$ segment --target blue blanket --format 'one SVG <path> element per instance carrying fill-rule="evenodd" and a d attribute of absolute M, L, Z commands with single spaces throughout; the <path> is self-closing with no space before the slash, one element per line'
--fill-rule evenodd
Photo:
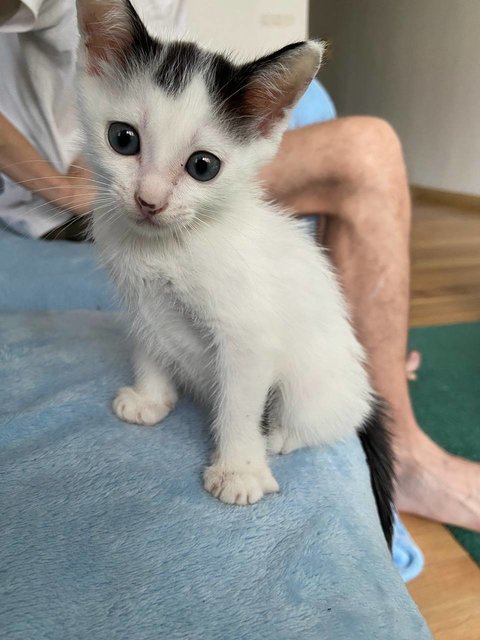
<path fill-rule="evenodd" d="M 273 459 L 272 464 L 282 492 L 248 508 L 226 506 L 208 495 L 201 486 L 201 470 L 208 457 L 209 441 L 204 414 L 185 399 L 159 428 L 140 428 L 121 423 L 110 413 L 109 402 L 118 385 L 129 381 L 128 352 L 113 312 L 77 311 L 72 312 L 4 313 L 0 315 L 0 380 L 1 398 L 0 461 L 0 568 L 0 636 L 6 640 L 114 640 L 239 640 L 352 640 L 422 640 L 431 636 L 392 564 L 378 522 L 362 451 L 356 438 L 335 448 L 305 450 Z"/>
<path fill-rule="evenodd" d="M 107 280 L 105 273 L 96 267 L 93 244 L 58 241 L 41 241 L 21 236 L 2 228 L 0 223 L 0 311 L 25 310 L 110 309 L 114 306 L 112 302 L 113 290 Z"/>
<path fill-rule="evenodd" d="M 41 242 L 20 236 L 0 229 L 0 310 L 32 310 L 111 309 L 115 307 L 112 301 L 113 292 L 104 272 L 95 266 L 94 249 L 92 245 L 67 242 Z M 423 556 L 411 539 L 401 523 L 396 520 L 393 554 L 395 564 L 405 580 L 409 580 L 415 577 L 421 572 L 423 565 Z"/>

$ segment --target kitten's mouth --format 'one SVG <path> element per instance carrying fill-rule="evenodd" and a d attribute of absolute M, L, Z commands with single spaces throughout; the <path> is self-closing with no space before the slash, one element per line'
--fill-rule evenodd
<path fill-rule="evenodd" d="M 157 227 L 161 226 L 154 218 L 150 217 L 142 217 L 140 218 L 136 218 L 135 221 L 136 225 L 143 226 Z"/>
<path fill-rule="evenodd" d="M 184 215 L 168 216 L 141 216 L 137 215 L 132 219 L 136 228 L 157 230 L 157 231 L 174 228 L 179 226 L 181 227 L 185 226 L 185 221 L 189 217 Z"/>
<path fill-rule="evenodd" d="M 140 233 L 147 234 L 156 234 L 165 232 L 175 227 L 175 223 L 171 220 L 154 217 L 136 217 L 133 222 L 134 222 L 134 226 Z"/>

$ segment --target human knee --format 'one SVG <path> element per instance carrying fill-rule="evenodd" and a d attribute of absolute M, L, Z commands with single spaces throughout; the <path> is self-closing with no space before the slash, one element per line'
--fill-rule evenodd
<path fill-rule="evenodd" d="M 346 164 L 345 168 L 348 178 L 359 187 L 392 188 L 406 183 L 406 173 L 401 144 L 397 134 L 391 125 L 380 118 L 368 117 L 353 117 L 344 119 L 342 133 L 348 142 L 349 152 L 346 157 Z"/>
<path fill-rule="evenodd" d="M 410 216 L 408 181 L 401 143 L 393 127 L 382 119 L 373 117 L 353 117 L 342 120 L 342 135 L 347 143 L 343 171 L 344 178 L 343 195 L 345 199 L 368 198 L 384 205 L 371 210 L 382 210 L 386 215 L 390 214 L 404 218 L 408 225 Z"/>

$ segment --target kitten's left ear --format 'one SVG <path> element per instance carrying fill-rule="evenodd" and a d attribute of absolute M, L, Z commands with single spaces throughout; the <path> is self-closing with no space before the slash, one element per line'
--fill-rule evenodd
<path fill-rule="evenodd" d="M 96 75 L 101 75 L 105 65 L 113 64 L 124 59 L 126 53 L 136 40 L 141 39 L 148 40 L 149 36 L 145 27 L 138 16 L 129 0 L 76 0 L 79 31 L 81 36 L 80 57 L 86 64 L 87 72 Z"/>
<path fill-rule="evenodd" d="M 308 85 L 315 76 L 320 66 L 325 47 L 325 43 L 312 40 L 289 45 L 271 54 L 256 60 L 241 67 L 242 75 L 244 74 L 245 84 L 242 100 L 243 111 L 256 122 L 257 129 L 264 135 L 268 135 L 272 129 L 284 119 L 303 94 Z"/>

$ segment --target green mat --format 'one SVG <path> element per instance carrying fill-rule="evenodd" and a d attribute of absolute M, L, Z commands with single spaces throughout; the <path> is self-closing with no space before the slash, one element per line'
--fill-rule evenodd
<path fill-rule="evenodd" d="M 444 448 L 453 453 L 480 462 L 480 323 L 475 323 L 413 329 L 410 334 L 410 348 L 419 350 L 422 354 L 422 366 L 417 380 L 411 384 L 411 394 L 417 418 L 425 432 Z M 480 564 L 480 534 L 454 527 L 450 527 L 452 533 L 476 561 Z"/>

